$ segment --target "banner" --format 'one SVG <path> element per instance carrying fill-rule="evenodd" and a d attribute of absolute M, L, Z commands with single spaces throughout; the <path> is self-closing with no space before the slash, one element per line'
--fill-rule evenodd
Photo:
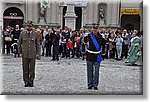
<path fill-rule="evenodd" d="M 122 8 L 121 10 L 121 14 L 128 14 L 133 15 L 140 14 L 140 8 Z"/>

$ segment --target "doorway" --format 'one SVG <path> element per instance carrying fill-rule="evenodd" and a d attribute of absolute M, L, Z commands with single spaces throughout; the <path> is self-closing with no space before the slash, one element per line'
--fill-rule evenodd
<path fill-rule="evenodd" d="M 63 9 L 63 22 L 62 20 L 63 24 L 62 30 L 63 29 L 65 28 L 65 17 L 64 17 L 66 13 L 67 9 L 67 6 L 64 6 Z"/>
<path fill-rule="evenodd" d="M 140 30 L 140 16 L 138 15 L 122 15 L 121 18 L 121 27 L 124 29 L 133 29 Z"/>
<path fill-rule="evenodd" d="M 11 8 L 7 8 L 4 12 L 3 16 L 4 24 L 3 23 L 4 28 L 8 26 L 15 27 L 16 24 L 17 26 L 17 24 L 21 27 L 23 27 L 23 22 L 24 18 L 23 13 L 19 8 L 13 7 L 9 7 Z"/>
<path fill-rule="evenodd" d="M 82 8 L 80 7 L 75 7 L 75 13 L 77 17 L 76 20 L 76 30 L 79 30 L 81 28 L 82 24 Z"/>

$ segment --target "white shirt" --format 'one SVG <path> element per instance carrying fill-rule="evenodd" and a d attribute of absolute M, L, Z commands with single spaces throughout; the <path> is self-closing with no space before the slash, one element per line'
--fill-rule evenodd
<path fill-rule="evenodd" d="M 123 40 L 123 38 L 119 37 L 121 38 L 116 38 L 116 46 L 122 46 Z"/>
<path fill-rule="evenodd" d="M 45 41 L 46 40 L 45 37 L 47 33 L 48 35 L 48 31 L 44 30 L 43 34 L 44 40 Z"/>

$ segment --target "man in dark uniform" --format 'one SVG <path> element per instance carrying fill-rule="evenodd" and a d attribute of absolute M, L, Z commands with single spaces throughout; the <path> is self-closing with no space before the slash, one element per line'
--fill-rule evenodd
<path fill-rule="evenodd" d="M 53 56 L 52 60 L 56 60 L 59 61 L 59 47 L 60 33 L 60 29 L 57 29 L 55 33 L 55 35 L 53 32 L 53 37 L 52 41 L 53 47 Z"/>
<path fill-rule="evenodd" d="M 37 36 L 37 32 L 36 34 L 33 30 L 33 25 L 32 21 L 27 21 L 26 25 L 27 27 L 27 29 L 25 31 L 21 32 L 19 39 L 18 46 L 18 53 L 23 55 L 19 55 L 22 56 L 23 74 L 23 78 L 25 85 L 25 87 L 32 87 L 34 86 L 35 70 L 35 62 L 36 58 L 39 59 L 40 59 L 40 47 L 39 42 Z"/>
<path fill-rule="evenodd" d="M 92 89 L 94 87 L 95 90 L 98 90 L 98 87 L 97 87 L 99 83 L 99 73 L 100 63 L 102 60 L 102 53 L 104 53 L 104 51 L 102 51 L 103 47 L 105 46 L 103 41 L 104 41 L 102 37 L 99 33 L 98 26 L 96 26 L 94 25 L 92 29 L 92 33 L 91 31 L 89 35 L 88 33 L 88 37 L 87 35 L 84 40 L 87 45 L 86 44 L 87 48 L 86 53 L 85 52 L 87 63 L 87 75 L 88 89 Z"/>
<path fill-rule="evenodd" d="M 13 41 L 15 39 L 19 39 L 20 34 L 21 30 L 19 29 L 19 25 L 16 25 L 14 30 L 12 31 L 13 37 Z"/>
<path fill-rule="evenodd" d="M 11 32 L 13 36 L 13 43 L 17 43 L 20 35 L 21 30 L 19 29 L 19 25 L 16 25 L 14 30 Z M 16 45 L 15 47 L 14 45 L 14 49 L 16 47 L 16 54 L 18 54 L 18 50 Z M 13 51 L 14 55 L 15 53 L 15 51 Z M 17 55 L 15 55 L 15 56 L 16 56 Z M 19 58 L 19 55 L 18 56 Z"/>
<path fill-rule="evenodd" d="M 66 25 L 65 28 L 65 29 L 66 30 L 62 31 L 62 58 L 66 57 L 67 59 L 67 55 L 66 50 L 67 52 L 66 43 L 67 43 L 69 38 L 70 38 L 70 34 L 69 29 Z"/>
<path fill-rule="evenodd" d="M 53 34 L 53 33 L 51 29 L 48 29 L 48 34 L 45 35 L 45 39 L 46 53 L 46 57 L 51 56 L 51 50 L 52 44 L 52 40 L 53 36 L 52 38 Z"/>

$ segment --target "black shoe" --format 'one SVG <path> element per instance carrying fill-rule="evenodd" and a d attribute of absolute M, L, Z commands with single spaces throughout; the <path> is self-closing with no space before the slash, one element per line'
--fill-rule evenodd
<path fill-rule="evenodd" d="M 24 87 L 29 87 L 30 86 L 29 82 L 28 84 L 25 84 Z"/>
<path fill-rule="evenodd" d="M 98 90 L 98 88 L 96 87 L 94 87 L 94 90 Z"/>
<path fill-rule="evenodd" d="M 31 87 L 33 87 L 34 86 L 32 81 L 29 85 Z"/>
<path fill-rule="evenodd" d="M 50 61 L 55 61 L 55 59 L 53 59 Z"/>
<path fill-rule="evenodd" d="M 44 56 L 44 54 L 43 52 L 41 56 Z"/>
<path fill-rule="evenodd" d="M 139 66 L 136 64 L 132 64 L 132 66 Z"/>
<path fill-rule="evenodd" d="M 33 87 L 33 84 L 30 84 L 30 87 Z"/>
<path fill-rule="evenodd" d="M 93 86 L 89 86 L 88 89 L 92 89 Z"/>
<path fill-rule="evenodd" d="M 118 58 L 115 58 L 115 60 L 118 60 Z"/>
<path fill-rule="evenodd" d="M 139 66 L 136 64 L 128 64 L 125 66 Z"/>

